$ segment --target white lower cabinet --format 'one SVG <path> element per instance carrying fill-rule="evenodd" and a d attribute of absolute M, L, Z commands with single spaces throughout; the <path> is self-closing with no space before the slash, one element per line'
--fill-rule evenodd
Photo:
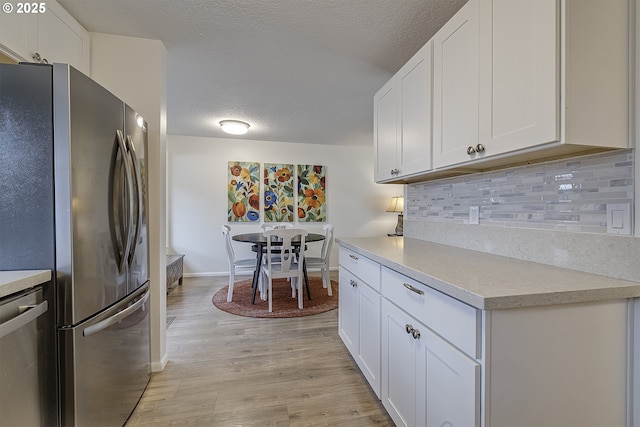
<path fill-rule="evenodd" d="M 397 426 L 416 426 L 416 404 L 417 400 L 416 391 L 416 361 L 419 350 L 420 341 L 414 339 L 411 334 L 407 333 L 406 326 L 413 323 L 415 327 L 421 327 L 415 320 L 386 300 L 382 302 L 382 403 Z"/>
<path fill-rule="evenodd" d="M 480 364 L 463 353 L 425 327 L 420 334 L 421 344 L 418 349 L 416 369 L 417 386 L 416 395 L 416 425 L 421 426 L 480 427 Z"/>
<path fill-rule="evenodd" d="M 380 375 L 380 305 L 381 297 L 379 293 L 343 267 L 340 267 L 339 290 L 340 299 L 339 310 L 339 334 L 363 374 L 378 397 L 380 397 L 381 380 Z"/>
<path fill-rule="evenodd" d="M 640 326 L 640 298 L 530 306 L 515 306 L 489 310 L 478 309 L 389 267 L 341 247 L 340 252 L 340 278 L 339 333 L 366 378 L 396 425 L 410 427 L 562 427 L 571 426 L 590 427 L 615 426 L 640 427 L 640 378 L 637 357 Z"/>
<path fill-rule="evenodd" d="M 480 364 L 470 358 L 441 338 L 424 325 L 384 298 L 382 304 L 382 402 L 397 426 L 462 426 L 480 426 Z"/>

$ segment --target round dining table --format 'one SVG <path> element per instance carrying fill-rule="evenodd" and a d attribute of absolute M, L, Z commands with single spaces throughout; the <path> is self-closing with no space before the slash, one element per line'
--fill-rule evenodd
<path fill-rule="evenodd" d="M 232 236 L 232 239 L 239 242 L 252 244 L 252 250 L 257 253 L 256 260 L 256 267 L 254 271 L 252 285 L 252 304 L 255 304 L 255 300 L 259 276 L 264 252 L 266 251 L 267 239 L 262 232 L 256 232 L 252 233 L 243 233 Z M 310 233 L 305 238 L 305 247 L 307 242 L 308 243 L 321 241 L 325 239 L 324 234 Z M 306 266 L 306 262 L 303 257 L 303 268 L 304 276 L 308 299 L 311 299 L 308 276 Z M 301 242 L 299 238 L 295 238 L 291 240 L 293 246 L 299 248 Z M 272 241 L 272 246 L 277 246 L 281 243 L 277 241 Z"/>

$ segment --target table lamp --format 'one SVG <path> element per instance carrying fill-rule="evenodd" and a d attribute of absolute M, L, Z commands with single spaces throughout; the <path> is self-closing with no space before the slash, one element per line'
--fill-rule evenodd
<path fill-rule="evenodd" d="M 404 200 L 403 196 L 395 196 L 391 198 L 391 202 L 386 212 L 399 212 L 398 217 L 398 221 L 395 230 L 395 234 L 387 234 L 390 236 L 403 236 L 403 217 L 402 213 L 404 209 Z"/>

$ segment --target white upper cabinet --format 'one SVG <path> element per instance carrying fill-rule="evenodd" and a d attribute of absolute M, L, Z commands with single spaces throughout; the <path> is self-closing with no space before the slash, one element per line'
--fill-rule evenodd
<path fill-rule="evenodd" d="M 374 127 L 375 177 L 376 183 L 400 178 L 427 171 L 431 168 L 431 99 L 432 77 L 432 43 L 428 42 L 398 71 L 387 84 L 377 92 L 374 98 Z"/>
<path fill-rule="evenodd" d="M 387 180 L 395 177 L 396 173 L 397 157 L 397 89 L 394 88 L 393 78 L 374 95 L 374 140 L 375 162 L 374 177 L 376 182 Z"/>
<path fill-rule="evenodd" d="M 577 154 L 587 151 L 630 148 L 629 110 L 630 18 L 630 0 L 587 1 L 583 0 L 470 0 L 433 36 L 432 85 L 432 112 L 426 96 L 421 107 L 417 107 L 421 91 L 408 85 L 403 90 L 398 74 L 383 89 L 398 100 L 395 119 L 381 115 L 380 101 L 386 101 L 391 115 L 393 107 L 391 100 L 376 95 L 376 135 L 374 139 L 377 159 L 375 174 L 376 182 L 410 182 Z M 411 134 L 414 128 L 420 133 L 431 132 L 431 157 L 428 161 L 418 149 L 424 149 Z M 425 111 L 430 111 L 431 121 L 419 122 Z M 392 142 L 384 146 L 380 135 L 385 135 L 384 144 L 396 137 L 395 157 Z M 414 159 L 416 168 L 409 164 L 407 159 Z M 388 125 L 383 134 L 380 124 Z M 402 70 L 413 67 L 411 61 Z"/>
<path fill-rule="evenodd" d="M 627 0 L 594 1 L 572 0 L 470 0 L 434 37 L 434 168 L 448 168 L 457 166 L 486 168 L 574 153 L 594 148 L 629 148 L 628 106 L 629 26 L 629 5 Z"/>
<path fill-rule="evenodd" d="M 18 13 L 15 2 L 13 13 L 0 13 L 0 49 L 19 61 L 36 62 L 45 61 L 49 63 L 57 62 L 70 64 L 88 75 L 90 71 L 90 37 L 88 32 L 67 12 L 56 1 L 50 0 L 44 3 L 35 3 L 39 8 L 35 14 L 33 9 L 29 9 L 30 13 Z"/>
<path fill-rule="evenodd" d="M 478 74 L 479 60 L 479 0 L 470 0 L 433 37 L 434 49 L 434 74 L 433 149 L 433 166 L 437 168 L 467 160 L 467 147 L 476 147 L 479 142 L 479 78 Z"/>
<path fill-rule="evenodd" d="M 480 142 L 487 151 L 475 154 L 479 156 L 497 154 L 544 143 L 558 141 L 560 137 L 559 109 L 560 105 L 559 56 L 560 41 L 559 4 L 558 0 L 490 0 L 491 5 L 480 9 L 481 28 L 480 37 Z"/>
<path fill-rule="evenodd" d="M 34 15 L 30 14 L 18 14 L 15 10 L 11 13 L 0 13 L 0 44 L 5 53 L 17 60 L 31 60 L 31 53 L 32 47 L 35 43 L 36 27 L 36 19 Z"/>

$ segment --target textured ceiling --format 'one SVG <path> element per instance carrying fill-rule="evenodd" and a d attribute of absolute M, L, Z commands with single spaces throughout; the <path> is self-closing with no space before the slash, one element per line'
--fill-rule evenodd
<path fill-rule="evenodd" d="M 215 137 L 227 137 L 216 124 L 223 119 L 239 119 L 251 123 L 250 133 L 239 138 L 290 142 L 359 145 L 372 143 L 373 113 L 373 95 L 467 0 L 58 0 L 88 31 L 162 40 L 167 49 L 167 129 L 169 134 Z"/>

